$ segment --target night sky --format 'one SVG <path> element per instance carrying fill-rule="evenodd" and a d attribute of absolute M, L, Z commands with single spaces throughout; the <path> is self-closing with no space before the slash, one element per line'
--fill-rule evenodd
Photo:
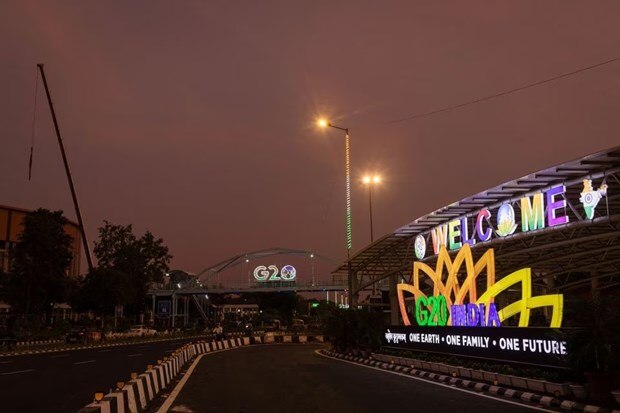
<path fill-rule="evenodd" d="M 330 118 L 334 124 L 351 128 L 353 192 L 353 250 L 359 250 L 369 243 L 367 192 L 359 181 L 365 172 L 376 172 L 385 177 L 373 200 L 375 239 L 445 204 L 534 171 L 620 144 L 620 62 L 485 102 L 410 121 L 390 121 L 483 97 L 620 57 L 620 1 L 528 1 L 500 2 L 458 1 L 142 1 L 0 1 L 0 140 L 0 204 L 29 208 L 63 209 L 70 219 L 76 219 L 41 82 L 37 99 L 33 179 L 28 183 L 28 159 L 33 119 L 36 63 L 44 63 L 91 243 L 104 219 L 121 224 L 133 224 L 138 233 L 148 229 L 165 240 L 175 258 L 171 266 L 193 272 L 238 253 L 277 246 L 312 250 L 342 261 L 346 257 L 344 222 L 344 138 L 338 130 L 320 131 L 313 124 L 318 114 Z"/>

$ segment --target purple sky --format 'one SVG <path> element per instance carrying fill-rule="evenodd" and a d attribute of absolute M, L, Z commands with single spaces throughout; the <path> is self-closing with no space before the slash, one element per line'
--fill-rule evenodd
<path fill-rule="evenodd" d="M 620 62 L 535 88 L 457 110 L 412 121 L 386 125 L 391 120 L 452 105 L 534 82 L 620 56 L 620 3 L 616 1 L 583 2 L 561 1 L 476 2 L 394 1 L 293 1 L 227 2 L 4 1 L 0 3 L 0 79 L 1 89 L 0 204 L 31 208 L 63 209 L 71 220 L 75 217 L 47 105 L 39 83 L 33 180 L 27 181 L 36 63 L 44 62 L 91 242 L 103 220 L 133 225 L 139 233 L 147 229 L 164 239 L 175 257 L 171 266 L 194 272 L 237 253 L 276 246 L 311 250 L 344 260 L 344 148 L 342 134 L 317 130 L 312 121 L 323 113 L 337 124 L 351 128 L 353 184 L 353 246 L 356 251 L 369 243 L 367 195 L 359 180 L 366 171 L 382 173 L 385 181 L 373 199 L 376 238 L 434 209 L 494 185 L 567 160 L 620 144 Z"/>

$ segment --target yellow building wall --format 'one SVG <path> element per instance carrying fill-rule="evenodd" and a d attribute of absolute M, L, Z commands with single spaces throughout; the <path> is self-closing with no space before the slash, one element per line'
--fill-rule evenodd
<path fill-rule="evenodd" d="M 24 218 L 29 211 L 24 209 L 4 206 L 0 206 L 0 266 L 4 272 L 9 271 L 9 259 L 11 246 L 18 241 L 23 228 L 23 222 Z M 71 245 L 72 259 L 68 271 L 69 275 L 74 276 L 79 275 L 80 271 L 81 241 L 79 229 L 76 223 L 70 222 L 63 227 L 66 233 L 71 236 Z"/>

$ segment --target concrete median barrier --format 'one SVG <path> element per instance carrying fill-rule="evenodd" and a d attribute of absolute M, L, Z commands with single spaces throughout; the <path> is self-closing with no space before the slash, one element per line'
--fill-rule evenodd
<path fill-rule="evenodd" d="M 242 336 L 216 341 L 201 341 L 187 344 L 177 349 L 169 356 L 157 361 L 157 364 L 150 366 L 141 374 L 133 374 L 130 380 L 125 383 L 119 381 L 117 388 L 99 399 L 79 410 L 78 413 L 142 413 L 147 411 L 150 404 L 155 399 L 165 390 L 175 383 L 176 378 L 186 365 L 197 356 L 211 352 L 240 348 L 251 344 L 274 343 L 275 338 L 273 333 L 268 333 L 263 336 L 258 335 L 253 337 Z M 323 336 L 314 336 L 305 335 L 296 337 L 296 342 L 304 343 L 308 341 L 323 341 Z M 285 334 L 278 337 L 280 342 L 289 343 L 293 342 L 293 336 Z"/>

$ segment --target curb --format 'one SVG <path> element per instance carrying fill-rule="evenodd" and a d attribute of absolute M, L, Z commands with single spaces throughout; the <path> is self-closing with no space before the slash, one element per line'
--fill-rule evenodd
<path fill-rule="evenodd" d="M 237 337 L 219 341 L 189 343 L 176 350 L 171 356 L 158 361 L 157 365 L 151 366 L 143 373 L 135 376 L 125 384 L 103 396 L 101 400 L 89 404 L 77 412 L 80 413 L 143 413 L 147 411 L 149 404 L 159 396 L 164 394 L 164 390 L 168 391 L 170 386 L 186 364 L 197 356 L 214 351 L 237 348 L 250 345 L 250 338 L 246 337 L 241 338 Z"/>
<path fill-rule="evenodd" d="M 479 392 L 484 392 L 501 397 L 540 405 L 545 407 L 549 407 L 576 412 L 593 413 L 620 413 L 620 410 L 613 410 L 608 408 L 585 404 L 569 400 L 564 400 L 553 397 L 525 391 L 521 391 L 471 380 L 458 378 L 438 373 L 434 373 L 394 364 L 375 360 L 368 358 L 357 357 L 336 352 L 329 350 L 318 350 L 324 355 L 334 359 L 339 359 L 387 370 L 419 377 L 429 380 L 433 380 L 442 383 Z"/>
<path fill-rule="evenodd" d="M 5 357 L 24 355 L 41 354 L 65 351 L 89 349 L 104 348 L 128 345 L 153 343 L 177 340 L 202 338 L 209 337 L 205 335 L 197 335 L 193 336 L 187 336 L 169 337 L 146 340 L 127 342 L 108 342 L 104 344 L 70 346 L 57 348 L 33 350 L 21 350 L 4 353 L 0 353 L 0 358 Z"/>

